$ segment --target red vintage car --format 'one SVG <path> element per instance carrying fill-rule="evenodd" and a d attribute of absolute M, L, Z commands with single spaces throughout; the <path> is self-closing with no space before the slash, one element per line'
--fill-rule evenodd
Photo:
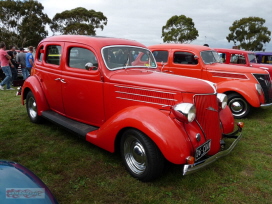
<path fill-rule="evenodd" d="M 250 113 L 251 107 L 272 106 L 272 94 L 271 79 L 269 74 L 265 69 L 253 68 L 242 66 L 229 65 L 220 63 L 221 62 L 217 52 L 215 50 L 205 46 L 186 44 L 160 44 L 158 45 L 149 46 L 149 48 L 153 53 L 162 72 L 179 75 L 194 77 L 207 80 L 216 83 L 217 89 L 219 93 L 225 93 L 228 97 L 228 104 L 235 118 L 244 118 Z"/>
<path fill-rule="evenodd" d="M 235 49 L 215 48 L 214 48 L 218 53 L 220 57 L 222 62 L 226 64 L 236 65 L 264 69 L 262 70 L 267 70 L 270 74 L 271 77 L 272 75 L 272 65 L 268 64 L 260 64 L 257 60 L 256 54 L 254 52 L 250 51 L 241 50 Z"/>
<path fill-rule="evenodd" d="M 206 166 L 219 158 L 228 154 L 240 140 L 243 123 L 238 123 L 236 132 L 233 117 L 230 110 L 226 104 L 226 94 L 218 94 L 214 85 L 207 81 L 192 78 L 166 74 L 158 72 L 154 56 L 144 45 L 134 41 L 114 38 L 82 36 L 67 36 L 50 37 L 41 41 L 36 50 L 36 60 L 31 75 L 24 83 L 22 90 L 22 103 L 26 105 L 27 112 L 31 121 L 38 124 L 44 118 L 52 121 L 72 131 L 86 140 L 110 152 L 120 151 L 122 158 L 127 169 L 132 176 L 143 181 L 149 181 L 161 175 L 166 160 L 172 163 L 183 165 L 183 174 L 185 175 Z M 224 140 L 232 137 L 232 144 L 226 147 Z M 136 60 L 135 55 L 142 57 Z"/>

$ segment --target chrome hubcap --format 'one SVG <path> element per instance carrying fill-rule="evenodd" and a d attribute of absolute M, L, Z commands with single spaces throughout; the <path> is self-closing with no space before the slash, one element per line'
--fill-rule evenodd
<path fill-rule="evenodd" d="M 30 97 L 28 101 L 28 105 L 27 103 L 28 107 L 28 110 L 31 117 L 31 118 L 35 118 L 37 115 L 37 108 L 35 100 L 33 97 Z"/>
<path fill-rule="evenodd" d="M 130 169 L 136 174 L 141 174 L 145 171 L 147 163 L 147 159 L 145 150 L 143 146 L 139 140 L 133 136 L 132 137 L 131 135 L 127 137 L 124 143 L 124 150 L 125 160 Z"/>
<path fill-rule="evenodd" d="M 231 109 L 235 112 L 239 112 L 243 109 L 242 105 L 238 102 L 234 102 L 233 104 L 232 102 Z"/>
<path fill-rule="evenodd" d="M 243 100 L 245 99 L 239 98 L 235 98 L 229 101 L 229 106 L 234 116 L 241 116 L 246 113 L 248 109 L 246 101 Z"/>

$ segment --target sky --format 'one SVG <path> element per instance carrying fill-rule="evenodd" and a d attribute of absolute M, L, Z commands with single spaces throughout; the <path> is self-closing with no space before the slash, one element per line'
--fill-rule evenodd
<path fill-rule="evenodd" d="M 235 20 L 239 20 L 242 18 L 247 18 L 252 16 L 256 17 L 260 17 L 266 20 L 265 25 L 272 33 L 272 20 L 271 16 L 272 6 L 272 1 L 268 0 L 229 0 L 225 1 L 221 0 L 139 0 L 132 1 L 128 0 L 42 0 L 38 0 L 44 7 L 44 12 L 52 19 L 56 13 L 60 13 L 66 10 L 70 10 L 79 7 L 83 7 L 89 10 L 93 9 L 98 12 L 102 12 L 107 18 L 108 22 L 102 31 L 101 29 L 96 30 L 96 36 L 102 36 L 115 37 L 135 40 L 147 46 L 163 43 L 162 36 L 162 28 L 171 17 L 175 15 L 183 15 L 192 18 L 199 35 L 197 39 L 190 43 L 193 44 L 202 45 L 206 43 L 211 47 L 218 48 L 230 48 L 234 45 L 232 41 L 229 43 L 226 38 L 230 32 L 229 28 Z M 263 47 L 268 51 L 272 51 L 272 36 L 271 41 Z"/>

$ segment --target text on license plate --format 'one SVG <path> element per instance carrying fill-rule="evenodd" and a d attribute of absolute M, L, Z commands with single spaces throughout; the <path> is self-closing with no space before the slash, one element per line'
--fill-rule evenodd
<path fill-rule="evenodd" d="M 196 149 L 195 157 L 195 161 L 196 161 L 202 157 L 208 152 L 209 152 L 211 145 L 211 140 L 209 140 L 207 141 Z"/>

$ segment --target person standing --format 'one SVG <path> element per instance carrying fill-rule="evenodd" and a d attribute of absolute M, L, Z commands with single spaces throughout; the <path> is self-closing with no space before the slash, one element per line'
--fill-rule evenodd
<path fill-rule="evenodd" d="M 34 62 L 33 51 L 33 46 L 29 46 L 29 51 L 30 52 L 26 53 L 26 68 L 31 75 L 31 70 L 33 66 Z"/>
<path fill-rule="evenodd" d="M 11 59 L 10 60 L 10 67 L 12 75 L 12 81 L 16 80 L 18 75 L 17 71 L 18 65 L 15 60 L 14 54 L 16 51 L 14 46 L 10 46 L 10 50 L 6 52 L 10 55 Z"/>
<path fill-rule="evenodd" d="M 29 75 L 29 73 L 27 69 L 26 68 L 26 53 L 24 52 L 24 48 L 20 48 L 20 52 L 21 53 L 17 54 L 16 59 L 17 63 L 21 65 L 21 68 L 24 81 Z"/>
<path fill-rule="evenodd" d="M 10 86 L 12 79 L 12 75 L 11 71 L 10 66 L 9 67 L 11 57 L 10 57 L 6 51 L 6 46 L 4 42 L 1 42 L 0 45 L 0 57 L 1 67 L 5 75 L 5 76 L 4 80 L 0 83 L 0 90 L 4 90 L 4 87 L 2 86 L 6 85 L 6 90 L 14 90 L 14 89 L 10 87 Z"/>

